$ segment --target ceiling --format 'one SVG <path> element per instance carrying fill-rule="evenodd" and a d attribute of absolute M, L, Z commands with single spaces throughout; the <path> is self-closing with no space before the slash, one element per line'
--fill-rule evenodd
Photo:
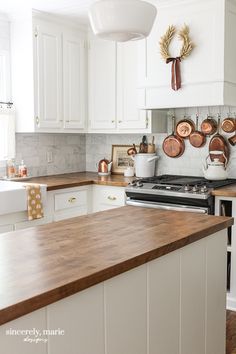
<path fill-rule="evenodd" d="M 22 9 L 27 9 L 32 8 L 37 10 L 46 12 L 57 15 L 64 15 L 70 18 L 75 20 L 80 19 L 81 22 L 87 22 L 87 12 L 90 5 L 97 0 L 6 0 L 0 0 L 0 12 L 9 14 L 13 13 L 22 12 Z M 167 0 L 145 0 L 157 5 L 161 3 L 167 2 Z M 171 0 L 175 2 L 180 0 Z"/>

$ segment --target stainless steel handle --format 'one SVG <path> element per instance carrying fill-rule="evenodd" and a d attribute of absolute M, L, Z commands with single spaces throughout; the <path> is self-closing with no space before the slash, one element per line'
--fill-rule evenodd
<path fill-rule="evenodd" d="M 147 129 L 149 125 L 149 121 L 148 112 L 146 109 L 146 129 Z"/>
<path fill-rule="evenodd" d="M 208 214 L 208 209 L 206 208 L 202 208 L 185 206 L 173 204 L 162 204 L 154 202 L 146 202 L 130 200 L 128 199 L 126 202 L 127 205 L 142 207 L 165 210 L 180 211 L 190 212 L 195 213 L 204 214 Z"/>
<path fill-rule="evenodd" d="M 39 125 L 40 121 L 39 117 L 37 116 L 35 117 L 36 125 Z"/>
<path fill-rule="evenodd" d="M 72 197 L 68 199 L 68 202 L 70 203 L 74 203 L 78 200 L 77 199 L 76 197 Z"/>

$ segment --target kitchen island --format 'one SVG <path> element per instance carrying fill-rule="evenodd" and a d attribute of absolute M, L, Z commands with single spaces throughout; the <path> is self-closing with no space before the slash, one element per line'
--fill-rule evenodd
<path fill-rule="evenodd" d="M 128 207 L 116 209 L 84 216 L 25 230 L 0 235 L 0 324 L 0 352 L 6 354 L 38 354 L 63 354 L 67 353 L 95 354 L 171 354 L 220 354 L 224 353 L 225 329 L 226 250 L 227 246 L 226 229 L 234 223 L 232 218 L 210 216 L 197 214 Z M 23 330 L 34 330 L 29 334 Z"/>

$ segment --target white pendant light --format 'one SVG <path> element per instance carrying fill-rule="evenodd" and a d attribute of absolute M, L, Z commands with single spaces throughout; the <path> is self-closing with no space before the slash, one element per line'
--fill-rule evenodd
<path fill-rule="evenodd" d="M 147 2 L 139 0 L 100 0 L 94 3 L 93 3 L 89 10 L 89 17 L 91 26 L 94 34 L 104 39 L 106 39 L 121 42 L 125 42 L 125 41 L 142 39 L 149 35 L 155 19 L 157 11 L 155 6 Z"/>

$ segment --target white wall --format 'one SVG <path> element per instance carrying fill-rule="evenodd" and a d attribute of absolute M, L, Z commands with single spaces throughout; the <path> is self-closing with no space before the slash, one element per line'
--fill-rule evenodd
<path fill-rule="evenodd" d="M 7 102 L 11 100 L 10 69 L 10 25 L 8 19 L 5 15 L 0 13 L 0 101 Z"/>

